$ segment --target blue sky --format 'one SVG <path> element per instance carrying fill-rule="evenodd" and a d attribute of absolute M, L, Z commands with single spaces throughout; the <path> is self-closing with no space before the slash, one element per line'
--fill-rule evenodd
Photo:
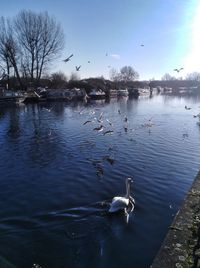
<path fill-rule="evenodd" d="M 47 0 L 36 0 L 32 1 L 18 0 L 1 1 L 0 16 L 12 17 L 16 15 L 20 10 L 25 9 L 36 11 L 47 11 L 52 15 L 60 22 L 65 34 L 66 43 L 63 53 L 63 59 L 73 53 L 74 57 L 67 63 L 62 62 L 62 58 L 55 62 L 51 69 L 51 72 L 62 71 L 68 76 L 74 71 L 76 65 L 82 65 L 79 74 L 81 78 L 90 77 L 102 76 L 109 78 L 109 66 L 119 69 L 126 65 L 130 65 L 139 72 L 141 80 L 154 78 L 159 79 L 166 73 L 176 75 L 173 70 L 175 68 L 184 67 L 183 76 L 187 73 L 194 71 L 200 71 L 200 37 L 200 0 L 59 0 L 55 1 Z M 140 44 L 144 44 L 143 48 Z"/>

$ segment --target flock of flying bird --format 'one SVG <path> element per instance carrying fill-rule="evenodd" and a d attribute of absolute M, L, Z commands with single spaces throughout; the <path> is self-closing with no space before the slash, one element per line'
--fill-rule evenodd
<path fill-rule="evenodd" d="M 72 54 L 70 55 L 62 61 L 64 62 L 65 63 L 69 62 L 74 55 L 75 54 Z M 1 67 L 3 71 L 3 75 L 1 75 L 0 80 L 4 79 L 6 77 L 6 73 L 4 68 L 1 66 L 0 67 Z M 184 69 L 184 68 L 179 68 L 174 69 L 174 71 L 178 73 Z M 81 65 L 77 66 L 75 66 L 76 71 L 80 71 Z M 139 45 L 142 47 L 144 47 L 144 44 Z M 105 55 L 107 58 L 108 54 L 108 53 L 106 53 Z M 108 64 L 108 68 L 111 68 L 110 64 L 109 66 Z M 88 60 L 88 63 L 90 63 L 90 60 Z"/>
<path fill-rule="evenodd" d="M 69 62 L 74 55 L 72 54 L 65 59 L 62 61 L 66 63 Z M 174 71 L 178 73 L 184 69 L 183 67 L 179 68 L 175 68 Z M 78 71 L 79 71 L 81 67 L 81 65 L 77 66 L 75 66 L 77 72 Z M 144 44 L 139 45 L 142 47 L 144 47 Z M 108 53 L 106 53 L 105 55 L 107 58 L 108 54 Z M 109 66 L 108 64 L 108 68 L 111 68 L 110 64 Z M 89 59 L 88 62 L 89 63 L 90 63 Z"/>
<path fill-rule="evenodd" d="M 121 136 L 122 132 L 116 130 L 114 124 L 108 118 L 104 117 L 103 112 L 101 112 L 98 116 L 94 117 L 91 118 L 91 115 L 93 115 L 96 113 L 95 110 L 93 110 L 89 112 L 90 118 L 89 118 L 84 123 L 83 121 L 83 126 L 88 125 L 90 125 L 94 123 L 99 124 L 91 129 L 98 133 L 102 133 L 103 136 L 108 135 L 112 135 L 114 132 L 119 134 Z M 106 161 L 110 163 L 112 166 L 115 162 L 115 161 L 114 157 L 110 155 L 114 152 L 113 146 L 109 146 L 108 151 L 109 151 L 109 155 L 107 155 L 103 156 L 101 160 L 100 159 L 96 160 L 89 158 L 87 159 L 91 161 L 91 162 L 94 167 L 95 167 L 97 176 L 101 178 L 103 176 L 104 172 L 102 161 Z M 129 130 L 130 132 L 136 130 L 136 128 L 132 129 L 130 125 L 128 119 L 126 115 L 122 115 L 120 110 L 118 109 L 117 114 L 121 117 L 121 121 L 123 125 L 123 129 L 126 134 Z M 151 128 L 154 124 L 152 121 L 152 117 L 145 123 L 140 125 L 138 128 Z M 84 109 L 79 112 L 79 114 L 81 114 L 86 113 Z M 134 139 L 130 139 L 131 142 Z"/>
<path fill-rule="evenodd" d="M 132 198 L 130 193 L 131 183 L 134 181 L 130 178 L 127 178 L 125 182 L 126 186 L 126 195 L 124 196 L 117 196 L 113 197 L 112 201 L 105 204 L 109 206 L 108 212 L 111 213 L 115 213 L 119 211 L 123 211 L 126 217 L 126 222 L 128 223 L 130 213 L 133 211 L 135 205 L 135 201 L 133 197 Z M 101 112 L 98 117 L 95 117 L 91 119 L 84 122 L 83 124 L 84 126 L 88 124 L 94 123 L 98 123 L 99 125 L 93 128 L 93 131 L 102 132 L 104 136 L 108 134 L 113 134 L 114 130 L 113 129 L 114 126 L 112 122 L 107 118 L 103 118 L 103 112 Z M 100 161 L 92 161 L 92 162 L 95 167 L 97 171 L 97 175 L 100 176 L 104 175 L 103 174 L 103 168 L 100 164 Z M 123 127 L 125 132 L 129 131 L 128 130 L 128 120 L 127 116 L 124 116 L 123 123 L 124 123 Z M 107 160 L 112 166 L 115 161 L 112 157 L 108 156 L 104 156 L 102 160 Z M 107 124 L 110 127 L 105 131 L 104 132 L 104 127 L 105 129 Z M 91 111 L 90 114 L 94 115 L 96 111 Z M 118 114 L 121 115 L 121 112 L 118 108 Z M 84 113 L 80 110 L 80 114 Z"/>
<path fill-rule="evenodd" d="M 109 126 L 112 127 L 113 127 L 113 123 L 107 118 L 105 118 L 105 120 L 104 122 L 103 120 L 103 112 L 101 112 L 98 118 L 96 117 L 95 117 L 92 119 L 87 120 L 82 124 L 85 125 L 89 123 L 95 123 L 95 122 L 99 123 L 99 126 L 98 126 L 92 129 L 95 131 L 100 132 L 102 132 L 105 128 L 105 123 L 103 126 L 103 121 L 104 123 L 106 121 Z M 124 118 L 124 129 L 126 133 L 128 129 L 128 119 L 126 115 Z M 110 134 L 111 134 L 115 131 L 112 129 L 110 129 L 103 132 L 103 135 Z M 118 114 L 121 114 L 121 112 L 118 108 Z M 92 111 L 92 114 L 95 114 L 95 111 Z M 79 112 L 82 113 L 82 112 L 83 111 Z"/>
<path fill-rule="evenodd" d="M 99 124 L 94 127 L 91 129 L 95 132 L 100 133 L 104 136 L 108 135 L 112 135 L 114 132 L 114 124 L 108 118 L 104 117 L 103 111 L 95 117 L 93 116 L 97 113 L 95 112 L 97 111 L 93 110 L 89 112 L 90 118 L 84 122 L 83 121 L 83 126 L 94 124 Z M 94 159 L 88 158 L 91 162 L 94 167 L 95 167 L 97 176 L 101 178 L 103 176 L 104 172 L 103 161 L 106 161 L 112 165 L 115 163 L 115 159 L 113 156 L 114 150 L 113 146 L 109 146 L 107 155 L 105 155 L 100 159 L 96 160 Z M 123 120 L 123 127 L 125 132 L 129 131 L 128 130 L 128 120 L 126 115 Z M 81 114 L 86 113 L 84 109 L 79 112 L 79 114 Z M 121 114 L 120 110 L 118 110 L 118 114 L 120 115 Z"/>

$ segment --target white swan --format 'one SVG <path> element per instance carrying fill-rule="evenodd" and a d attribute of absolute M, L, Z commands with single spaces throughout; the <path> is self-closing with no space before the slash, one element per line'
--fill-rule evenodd
<path fill-rule="evenodd" d="M 127 214 L 134 210 L 135 201 L 130 195 L 130 186 L 133 181 L 131 178 L 127 178 L 126 181 L 126 195 L 124 197 L 118 196 L 114 197 L 110 205 L 109 212 L 112 213 L 119 211 L 124 210 L 125 214 Z"/>

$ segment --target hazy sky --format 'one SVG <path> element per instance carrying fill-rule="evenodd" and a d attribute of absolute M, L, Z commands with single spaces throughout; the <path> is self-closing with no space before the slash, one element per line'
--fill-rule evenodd
<path fill-rule="evenodd" d="M 58 0 L 54 1 L 50 0 L 35 0 L 31 1 L 23 0 L 9 0 L 1 2 L 0 14 L 7 17 L 16 15 L 20 10 L 25 9 L 36 11 L 47 11 L 52 15 L 60 22 L 65 33 L 66 44 L 63 53 L 63 58 L 57 61 L 50 72 L 62 71 L 68 76 L 74 71 L 76 65 L 81 65 L 80 74 L 81 78 L 99 76 L 103 75 L 105 78 L 109 78 L 109 66 L 119 69 L 125 65 L 129 65 L 136 69 L 140 75 L 140 79 L 149 79 L 154 78 L 159 79 L 166 73 L 175 75 L 174 68 L 184 67 L 183 75 L 189 72 L 196 71 L 200 71 L 200 0 Z M 75 55 L 67 64 L 61 61 L 72 53 Z M 140 44 L 144 44 L 143 48 Z"/>

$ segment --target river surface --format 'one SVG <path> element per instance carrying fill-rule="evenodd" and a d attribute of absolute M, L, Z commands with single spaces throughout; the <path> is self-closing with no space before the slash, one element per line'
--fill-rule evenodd
<path fill-rule="evenodd" d="M 156 96 L 152 98 L 142 97 L 137 100 L 131 100 L 124 98 L 107 103 L 103 101 L 87 103 L 58 103 L 22 105 L 14 107 L 0 107 L 0 267 L 31 268 L 35 263 L 44 268 L 122 268 L 146 268 L 150 266 L 184 197 L 200 167 L 200 128 L 194 115 L 200 113 L 200 99 L 191 97 Z M 136 202 L 135 209 L 130 215 L 128 224 L 124 213 L 108 214 L 108 204 L 115 195 L 125 195 L 125 180 L 128 176 L 133 178 L 131 193 Z M 100 132 L 92 130 L 102 124 L 105 128 Z M 108 130 L 114 130 L 111 134 L 103 134 Z M 186 111 L 185 106 L 192 108 Z M 128 122 L 123 121 L 127 116 Z M 84 124 L 87 120 L 92 121 Z"/>

